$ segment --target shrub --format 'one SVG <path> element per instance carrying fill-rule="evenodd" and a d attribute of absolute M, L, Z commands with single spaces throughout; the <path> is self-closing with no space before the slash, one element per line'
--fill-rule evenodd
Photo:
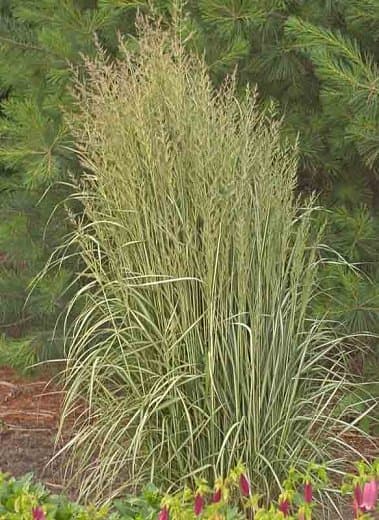
<path fill-rule="evenodd" d="M 302 468 L 308 459 L 328 460 L 336 446 L 342 458 L 346 449 L 338 434 L 348 427 L 343 421 L 343 411 L 336 412 L 339 397 L 348 385 L 340 339 L 333 331 L 333 324 L 311 318 L 307 313 L 315 291 L 318 238 L 312 230 L 313 201 L 296 199 L 296 149 L 282 141 L 280 126 L 269 109 L 261 112 L 252 93 L 237 101 L 232 79 L 217 93 L 213 90 L 203 62 L 185 54 L 179 41 L 171 34 L 145 27 L 137 52 L 131 54 L 122 44 L 120 61 L 111 64 L 102 52 L 95 61 L 87 62 L 88 80 L 78 83 L 78 111 L 71 120 L 85 174 L 75 197 L 83 202 L 84 212 L 63 250 L 78 245 L 84 268 L 79 276 L 84 284 L 70 306 L 81 300 L 82 309 L 69 333 L 65 418 L 76 408 L 78 398 L 86 399 L 89 407 L 77 423 L 77 433 L 68 446 L 75 475 L 81 475 L 81 492 L 98 496 L 120 484 L 137 486 L 152 478 L 159 484 L 181 484 L 200 473 L 225 475 L 241 459 L 245 461 L 259 493 L 275 494 L 292 464 Z"/>

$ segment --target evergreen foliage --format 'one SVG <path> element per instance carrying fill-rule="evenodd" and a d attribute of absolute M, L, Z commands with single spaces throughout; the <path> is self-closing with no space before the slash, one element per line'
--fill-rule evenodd
<path fill-rule="evenodd" d="M 21 368 L 45 358 L 59 355 L 62 351 L 62 342 L 58 332 L 53 341 L 52 334 L 57 316 L 63 311 L 65 298 L 62 296 L 72 276 L 65 268 L 47 275 L 29 296 L 31 281 L 38 271 L 42 269 L 51 251 L 62 233 L 62 218 L 54 218 L 43 235 L 46 223 L 52 210 L 54 201 L 60 200 L 61 193 L 57 192 L 39 202 L 36 194 L 20 189 L 15 189 L 0 193 L 0 210 L 2 218 L 0 222 L 0 249 L 1 253 L 0 280 L 0 320 L 3 337 L 0 343 L 0 362 L 17 366 Z M 59 213 L 63 218 L 62 209 Z"/>
<path fill-rule="evenodd" d="M 299 136 L 301 156 L 299 184 L 303 191 L 315 190 L 321 193 L 321 202 L 329 208 L 328 243 L 337 247 L 348 260 L 356 262 L 362 272 L 358 279 L 351 270 L 331 266 L 322 277 L 321 284 L 326 293 L 317 306 L 321 313 L 333 308 L 332 317 L 340 319 L 349 327 L 378 330 L 379 288 L 379 243 L 378 237 L 379 101 L 378 65 L 379 16 L 377 0 L 349 0 L 332 2 L 328 0 L 188 0 L 183 7 L 184 16 L 180 28 L 189 45 L 205 55 L 215 83 L 219 84 L 224 77 L 236 69 L 240 88 L 257 83 L 262 101 L 275 100 L 284 118 L 287 136 Z M 135 16 L 139 9 L 173 17 L 182 3 L 174 0 L 59 0 L 3 0 L 0 7 L 0 91 L 1 99 L 0 139 L 1 259 L 0 293 L 1 331 L 9 333 L 8 323 L 17 323 L 17 335 L 32 332 L 33 323 L 45 326 L 54 322 L 59 305 L 45 305 L 44 324 L 40 320 L 42 300 L 22 306 L 30 282 L 51 251 L 51 240 L 59 239 L 55 228 L 43 238 L 43 230 L 47 218 L 59 197 L 56 188 L 51 188 L 42 205 L 36 205 L 50 183 L 67 179 L 68 171 L 75 175 L 80 171 L 71 152 L 71 139 L 62 115 L 64 110 L 69 110 L 72 102 L 69 90 L 72 66 L 80 67 L 83 55 L 94 56 L 98 42 L 112 54 L 117 50 L 118 32 L 125 36 L 134 34 Z M 60 282 L 54 281 L 45 291 L 51 290 L 51 301 L 55 301 Z M 20 260 L 25 263 L 22 274 L 16 265 Z M 9 303 L 8 294 L 17 295 Z"/>
<path fill-rule="evenodd" d="M 58 333 L 52 349 L 52 333 L 55 321 L 64 308 L 64 293 L 70 281 L 70 273 L 62 270 L 43 278 L 28 298 L 32 280 L 45 264 L 53 248 L 67 230 L 62 204 L 66 194 L 59 182 L 67 180 L 68 172 L 76 176 L 78 169 L 70 149 L 70 135 L 65 126 L 63 114 L 70 107 L 71 97 L 68 89 L 73 67 L 79 66 L 84 55 L 93 55 L 96 51 L 95 34 L 101 34 L 109 27 L 108 48 L 117 42 L 116 32 L 112 27 L 113 14 L 108 10 L 99 11 L 93 1 L 10 0 L 2 4 L 0 26 L 0 81 L 2 96 L 0 127 L 0 158 L 3 170 L 0 176 L 0 330 L 3 334 L 0 359 L 22 366 L 22 352 L 28 352 L 26 346 L 35 345 L 34 355 L 25 357 L 25 364 L 47 356 L 54 357 L 62 352 Z"/>

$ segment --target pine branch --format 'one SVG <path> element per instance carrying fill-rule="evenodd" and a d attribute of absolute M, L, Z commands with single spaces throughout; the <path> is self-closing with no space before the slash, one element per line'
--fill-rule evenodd
<path fill-rule="evenodd" d="M 376 42 L 379 38 L 379 4 L 377 0 L 350 0 L 346 6 L 346 12 L 345 16 L 349 26 L 355 29 L 356 33 L 362 34 L 363 33 L 369 37 L 373 38 Z"/>
<path fill-rule="evenodd" d="M 351 62 L 361 66 L 363 59 L 359 45 L 356 40 L 350 38 L 344 35 L 338 30 L 333 31 L 323 28 L 318 27 L 297 17 L 290 17 L 285 24 L 285 31 L 287 35 L 294 38 L 297 43 L 293 43 L 293 48 L 319 49 L 320 48 L 326 49 L 346 58 Z"/>
<path fill-rule="evenodd" d="M 16 40 L 12 39 L 2 36 L 0 36 L 0 41 L 12 46 L 22 48 L 23 50 L 40 52 L 46 54 L 50 54 L 54 56 L 59 56 L 51 51 L 51 50 L 44 48 L 28 43 L 21 42 Z"/>
<path fill-rule="evenodd" d="M 256 3 L 251 0 L 200 0 L 198 5 L 201 18 L 203 22 L 210 25 L 221 34 L 230 36 L 252 25 L 256 26 L 266 21 L 267 13 L 259 7 Z"/>

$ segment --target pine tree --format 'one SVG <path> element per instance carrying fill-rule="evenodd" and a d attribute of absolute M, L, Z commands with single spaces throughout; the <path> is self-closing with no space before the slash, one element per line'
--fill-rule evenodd
<path fill-rule="evenodd" d="M 73 276 L 69 271 L 61 269 L 44 277 L 30 294 L 31 282 L 45 264 L 53 248 L 67 230 L 62 202 L 68 193 L 61 183 L 67 181 L 69 172 L 75 175 L 80 171 L 70 150 L 70 136 L 64 122 L 63 111 L 70 108 L 71 100 L 69 85 L 73 67 L 80 65 L 84 55 L 93 55 L 96 51 L 95 34 L 102 34 L 109 28 L 108 48 L 116 47 L 117 35 L 112 28 L 114 11 L 96 9 L 96 2 L 90 1 L 11 0 L 3 2 L 0 13 L 0 81 L 2 97 L 0 127 L 0 157 L 2 168 L 0 176 L 0 331 L 3 335 L 0 344 L 0 360 L 22 366 L 47 357 L 55 357 L 63 352 L 59 330 L 53 335 L 56 319 L 64 309 L 65 298 Z"/>

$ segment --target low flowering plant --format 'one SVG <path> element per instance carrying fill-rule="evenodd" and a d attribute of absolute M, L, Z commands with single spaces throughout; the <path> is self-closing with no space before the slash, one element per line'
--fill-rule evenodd
<path fill-rule="evenodd" d="M 218 478 L 212 485 L 205 480 L 197 480 L 193 489 L 186 487 L 180 490 L 162 495 L 158 489 L 151 485 L 147 487 L 138 495 L 128 495 L 106 507 L 81 506 L 61 496 L 50 495 L 40 484 L 33 483 L 31 475 L 18 480 L 0 473 L 0 520 L 246 520 L 312 520 L 322 493 L 329 485 L 325 467 L 311 463 L 303 474 L 295 469 L 291 470 L 276 501 L 267 504 L 265 497 L 255 492 L 254 482 L 250 480 L 247 470 L 242 464 L 238 464 L 226 478 Z M 378 508 L 379 459 L 371 464 L 360 462 L 356 465 L 356 471 L 345 478 L 341 490 L 351 501 L 351 517 L 360 520 L 374 519 Z"/>
<path fill-rule="evenodd" d="M 164 520 L 184 520 L 198 518 L 206 520 L 231 520 L 247 518 L 257 520 L 311 520 L 314 515 L 314 510 L 318 504 L 315 499 L 315 494 L 323 491 L 329 484 L 325 467 L 311 463 L 303 474 L 293 468 L 284 482 L 278 500 L 267 506 L 263 497 L 254 492 L 254 485 L 250 481 L 246 470 L 241 463 L 231 471 L 227 478 L 216 480 L 212 489 L 204 480 L 193 494 L 180 492 L 165 496 L 161 503 L 162 509 L 158 516 L 159 520 L 163 518 L 164 512 Z M 358 473 L 350 477 L 343 485 L 343 492 L 350 492 L 352 499 L 352 515 L 359 520 L 372 519 L 378 505 L 378 470 L 379 462 L 375 462 L 371 466 L 360 463 L 357 465 Z"/>
<path fill-rule="evenodd" d="M 118 514 L 113 512 L 107 507 L 95 508 L 92 506 L 84 507 L 70 501 L 63 496 L 50 495 L 43 486 L 34 482 L 31 475 L 27 475 L 20 479 L 16 479 L 6 474 L 0 473 L 0 520 L 123 520 Z"/>
<path fill-rule="evenodd" d="M 352 497 L 352 506 L 355 519 L 364 520 L 368 518 L 374 518 L 374 515 L 378 508 L 379 482 L 379 458 L 371 464 L 366 463 L 362 461 L 356 464 L 356 472 L 347 476 L 341 490 L 345 494 L 350 494 Z"/>

